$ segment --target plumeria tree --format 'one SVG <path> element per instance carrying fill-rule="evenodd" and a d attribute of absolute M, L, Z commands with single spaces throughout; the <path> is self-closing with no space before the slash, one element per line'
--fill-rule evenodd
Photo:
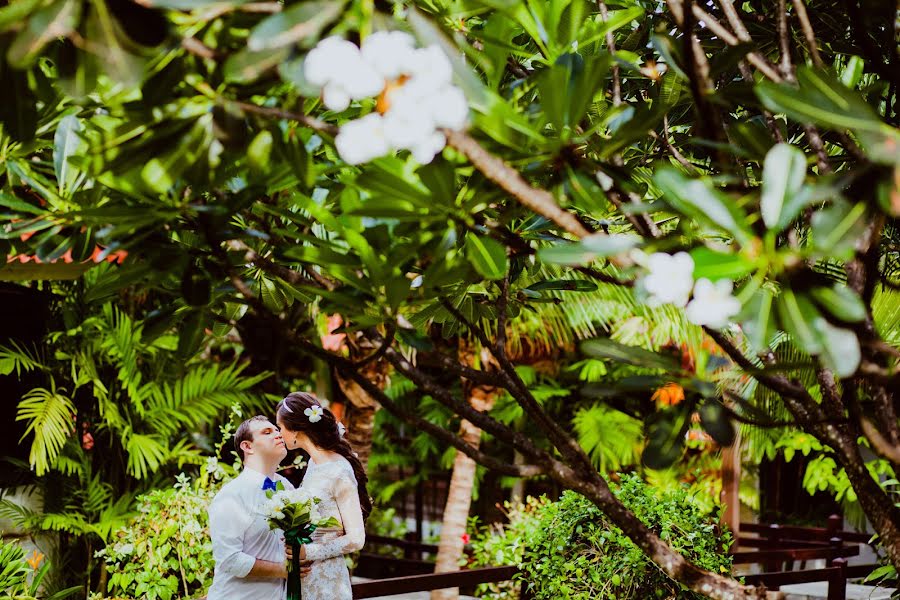
<path fill-rule="evenodd" d="M 553 420 L 509 359 L 509 326 L 540 304 L 592 293 L 681 310 L 757 385 L 775 391 L 789 419 L 776 420 L 718 376 L 719 360 L 690 365 L 672 353 L 644 350 L 600 335 L 580 347 L 588 355 L 645 369 L 596 401 L 627 409 L 637 399 L 646 430 L 645 464 L 662 467 L 677 459 L 694 413 L 716 441 L 731 443 L 734 420 L 797 428 L 816 437 L 845 472 L 893 565 L 900 566 L 900 514 L 863 459 L 866 445 L 894 466 L 900 462 L 900 427 L 896 417 L 897 346 L 886 340 L 871 307 L 883 289 L 897 285 L 896 216 L 900 208 L 896 7 L 864 0 L 714 1 L 432 0 L 426 2 L 177 0 L 17 0 L 0 10 L 5 60 L 0 74 L 10 94 L 2 109 L 4 250 L 51 261 L 67 252 L 76 260 L 97 243 L 109 251 L 128 250 L 117 284 L 149 286 L 173 299 L 155 318 L 191 340 L 213 326 L 234 327 L 262 348 L 276 340 L 331 367 L 401 419 L 501 474 L 548 477 L 590 499 L 670 577 L 711 598 L 762 598 L 767 592 L 692 565 L 620 503 L 568 427 Z M 538 435 L 525 435 L 455 394 L 448 378 L 509 393 Z M 426 396 L 506 446 L 509 453 L 485 452 L 419 414 Z M 361 358 L 322 348 L 316 322 L 334 312 L 372 351 Z M 465 364 L 434 341 L 462 332 L 488 350 L 497 366 L 488 370 Z M 415 392 L 393 400 L 360 367 L 379 359 L 415 385 Z M 655 408 L 648 397 L 665 382 L 680 385 L 684 400 Z M 787 338 L 800 352 L 800 363 L 782 364 L 773 348 Z"/>

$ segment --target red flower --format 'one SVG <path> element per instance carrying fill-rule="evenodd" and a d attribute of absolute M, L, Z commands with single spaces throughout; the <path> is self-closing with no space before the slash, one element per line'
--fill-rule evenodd
<path fill-rule="evenodd" d="M 470 542 L 470 535 L 467 533 L 465 533 L 461 535 L 461 538 L 464 544 L 469 544 Z"/>
<path fill-rule="evenodd" d="M 85 432 L 82 437 L 82 446 L 84 450 L 89 451 L 93 448 L 94 444 L 94 438 L 90 432 Z"/>

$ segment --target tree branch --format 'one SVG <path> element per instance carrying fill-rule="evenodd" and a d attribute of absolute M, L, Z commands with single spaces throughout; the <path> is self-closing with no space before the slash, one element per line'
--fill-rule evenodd
<path fill-rule="evenodd" d="M 579 238 L 592 234 L 576 216 L 560 207 L 549 191 L 531 186 L 518 171 L 509 166 L 501 159 L 490 153 L 468 134 L 462 131 L 444 130 L 448 145 L 465 155 L 478 170 L 523 205 L 558 225 L 563 230 Z"/>
<path fill-rule="evenodd" d="M 595 470 L 593 465 L 581 446 L 554 421 L 547 414 L 533 396 L 519 376 L 514 366 L 505 355 L 500 355 L 482 328 L 471 322 L 446 299 L 442 299 L 441 303 L 456 319 L 465 324 L 485 348 L 489 349 L 496 359 L 508 383 L 506 388 L 525 411 L 545 433 L 552 444 L 559 450 L 562 455 L 580 467 Z"/>

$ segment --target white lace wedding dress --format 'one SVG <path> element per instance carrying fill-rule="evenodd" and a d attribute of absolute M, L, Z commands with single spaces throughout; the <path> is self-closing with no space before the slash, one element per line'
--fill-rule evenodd
<path fill-rule="evenodd" d="M 305 546 L 307 560 L 313 561 L 310 574 L 302 579 L 302 590 L 303 600 L 352 600 L 351 582 L 344 555 L 360 550 L 364 544 L 365 538 L 364 522 L 359 501 L 356 478 L 349 462 L 342 457 L 335 460 L 320 464 L 310 462 L 301 485 L 303 489 L 322 500 L 318 507 L 323 518 L 335 517 L 342 526 L 336 528 L 320 529 L 313 533 L 313 542 Z"/>

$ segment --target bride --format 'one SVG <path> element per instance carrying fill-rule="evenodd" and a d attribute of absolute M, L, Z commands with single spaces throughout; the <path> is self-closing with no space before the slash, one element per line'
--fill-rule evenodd
<path fill-rule="evenodd" d="M 292 392 L 276 406 L 277 424 L 288 449 L 303 449 L 311 458 L 300 488 L 321 499 L 318 509 L 323 518 L 334 516 L 341 525 L 335 528 L 318 529 L 314 532 L 312 543 L 301 546 L 300 561 L 311 561 L 310 572 L 302 580 L 302 593 L 304 600 L 352 600 L 351 580 L 343 555 L 361 550 L 365 540 L 364 521 L 371 509 L 371 503 L 366 490 L 367 477 L 361 463 L 342 436 L 343 428 L 331 412 L 323 407 L 315 395 L 303 392 Z"/>

